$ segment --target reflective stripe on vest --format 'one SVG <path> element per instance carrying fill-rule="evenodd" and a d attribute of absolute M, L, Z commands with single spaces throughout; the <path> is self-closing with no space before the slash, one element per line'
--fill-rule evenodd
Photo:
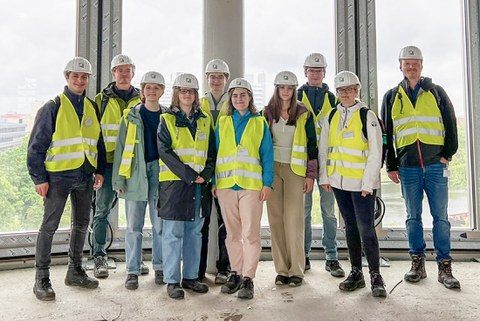
<path fill-rule="evenodd" d="M 441 113 L 434 95 L 429 91 L 424 91 L 419 94 L 414 108 L 412 103 L 406 94 L 402 86 L 399 86 L 392 108 L 392 117 L 394 128 L 394 135 L 396 148 L 401 148 L 412 144 L 418 140 L 426 144 L 443 146 L 444 142 L 445 130 Z"/>
<path fill-rule="evenodd" d="M 127 129 L 126 137 L 125 138 L 125 142 L 120 165 L 119 170 L 119 175 L 123 176 L 128 180 L 131 176 L 132 162 L 134 154 L 135 145 L 139 143 L 139 140 L 136 139 L 137 125 L 127 120 L 128 113 L 134 109 L 130 108 L 130 109 L 124 111 L 124 116 L 123 118 L 125 122 Z"/>
<path fill-rule="evenodd" d="M 320 140 L 320 135 L 321 129 L 320 124 L 321 119 L 328 116 L 333 107 L 331 106 L 330 101 L 328 95 L 328 91 L 325 93 L 324 100 L 322 107 L 319 114 L 317 115 L 316 116 L 313 108 L 309 100 L 308 99 L 306 92 L 304 91 L 302 95 L 302 101 L 301 101 L 310 111 L 314 117 L 316 133 L 317 145 L 317 147 Z"/>
<path fill-rule="evenodd" d="M 308 157 L 307 152 L 307 136 L 305 128 L 306 122 L 310 113 L 305 112 L 297 119 L 292 148 L 290 165 L 293 172 L 298 175 L 304 177 L 306 176 L 307 168 L 307 161 Z"/>
<path fill-rule="evenodd" d="M 336 171 L 342 176 L 347 178 L 362 179 L 368 156 L 368 143 L 363 140 L 362 133 L 362 124 L 360 116 L 360 109 L 357 109 L 352 115 L 346 127 L 339 131 L 340 113 L 336 112 L 330 122 L 329 137 L 329 145 L 327 159 L 327 172 L 330 177 Z"/>
<path fill-rule="evenodd" d="M 97 162 L 98 154 L 97 145 L 100 134 L 100 127 L 94 107 L 88 99 L 84 98 L 84 108 L 81 122 L 71 102 L 65 94 L 59 95 L 60 103 L 55 126 L 55 131 L 53 134 L 51 143 L 47 151 L 45 162 L 46 171 L 57 172 L 76 169 L 83 165 L 86 156 L 92 166 L 97 167 Z"/>
<path fill-rule="evenodd" d="M 198 173 L 201 173 L 205 167 L 208 153 L 208 149 L 211 126 L 211 118 L 206 113 L 206 117 L 202 117 L 198 118 L 195 139 L 191 136 L 190 130 L 186 127 L 175 127 L 176 119 L 175 115 L 169 114 L 162 114 L 160 117 L 160 121 L 164 119 L 171 137 L 172 143 L 171 147 L 173 151 L 185 165 L 189 166 Z M 159 174 L 159 181 L 164 181 L 181 180 L 178 176 L 173 173 L 163 161 L 159 158 L 159 165 L 160 169 Z"/>
<path fill-rule="evenodd" d="M 238 145 L 236 143 L 234 126 L 233 125 L 232 116 L 221 116 L 218 121 L 220 141 L 215 170 L 216 185 L 218 189 L 223 189 L 230 188 L 237 185 L 244 189 L 260 191 L 263 187 L 262 173 L 262 169 L 259 152 L 266 124 L 265 117 L 253 117 L 249 119 Z"/>

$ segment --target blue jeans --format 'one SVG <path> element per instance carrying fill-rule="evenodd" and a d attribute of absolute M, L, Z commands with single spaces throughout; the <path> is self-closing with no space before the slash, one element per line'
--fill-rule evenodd
<path fill-rule="evenodd" d="M 180 283 L 181 279 L 181 261 L 183 258 L 183 269 L 182 274 L 184 279 L 197 279 L 199 267 L 202 241 L 202 236 L 201 232 L 204 222 L 204 218 L 200 218 L 196 213 L 195 221 L 163 220 L 162 247 L 163 245 L 164 278 L 164 282 L 168 284 Z"/>
<path fill-rule="evenodd" d="M 95 212 L 93 219 L 93 252 L 94 256 L 105 256 L 106 252 L 105 248 L 107 231 L 108 217 L 112 208 L 114 201 L 116 198 L 116 193 L 113 189 L 112 184 L 112 164 L 107 164 L 104 176 L 104 182 L 101 188 L 96 191 Z"/>
<path fill-rule="evenodd" d="M 448 177 L 444 177 L 445 164 L 439 163 L 424 166 L 426 168 L 416 167 L 400 167 L 399 172 L 401 183 L 403 197 L 405 200 L 407 212 L 406 228 L 408 236 L 410 249 L 410 255 L 424 255 L 426 247 L 423 231 L 422 213 L 423 190 L 426 193 L 433 219 L 433 238 L 437 262 L 443 259 L 451 259 L 450 254 L 450 223 L 448 220 L 447 208 L 448 204 Z"/>
<path fill-rule="evenodd" d="M 163 270 L 162 257 L 162 220 L 158 215 L 157 205 L 158 201 L 159 171 L 159 166 L 158 161 L 152 161 L 146 164 L 148 189 L 148 201 L 139 201 L 125 200 L 126 210 L 127 227 L 125 235 L 126 269 L 128 274 L 133 274 L 140 275 L 140 269 L 142 257 L 142 242 L 143 236 L 142 231 L 144 226 L 146 207 L 149 206 L 150 219 L 152 226 L 153 241 L 152 248 L 152 259 L 153 269 L 157 271 Z"/>
<path fill-rule="evenodd" d="M 337 260 L 338 256 L 336 239 L 337 223 L 337 219 L 334 212 L 334 204 L 335 200 L 333 192 L 329 192 L 325 190 L 320 185 L 318 186 L 320 193 L 320 205 L 323 224 L 322 244 L 325 250 L 326 260 Z M 305 255 L 308 257 L 311 248 L 312 240 L 312 220 L 311 216 L 312 204 L 312 197 L 313 191 L 305 195 Z"/>

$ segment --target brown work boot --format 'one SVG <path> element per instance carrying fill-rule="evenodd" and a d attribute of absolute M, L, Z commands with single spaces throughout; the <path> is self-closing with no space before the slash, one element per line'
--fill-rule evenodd
<path fill-rule="evenodd" d="M 450 289 L 457 288 L 461 288 L 460 283 L 452 274 L 451 264 L 451 260 L 449 259 L 444 259 L 438 262 L 438 281 L 443 284 L 446 288 Z"/>
<path fill-rule="evenodd" d="M 412 255 L 412 265 L 410 271 L 408 272 L 404 275 L 404 279 L 405 281 L 414 283 L 418 282 L 422 279 L 426 278 L 427 276 L 425 268 L 425 257 L 420 255 Z"/>

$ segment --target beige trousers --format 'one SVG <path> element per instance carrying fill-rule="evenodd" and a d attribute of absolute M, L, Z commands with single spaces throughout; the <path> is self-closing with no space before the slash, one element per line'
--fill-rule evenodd
<path fill-rule="evenodd" d="M 263 207 L 263 203 L 260 199 L 260 192 L 248 190 L 218 189 L 217 193 L 227 233 L 226 245 L 230 261 L 231 270 L 246 277 L 254 278 L 258 264 L 261 252 L 261 241 L 260 232 Z"/>
<path fill-rule="evenodd" d="M 303 278 L 305 265 L 304 242 L 304 226 L 305 222 L 304 213 L 304 199 L 303 186 L 305 178 L 297 175 L 291 170 L 290 164 L 274 162 L 274 181 L 273 186 L 274 190 L 270 198 L 267 202 L 268 216 L 271 233 L 272 253 L 274 263 L 277 274 L 289 277 L 294 276 Z"/>

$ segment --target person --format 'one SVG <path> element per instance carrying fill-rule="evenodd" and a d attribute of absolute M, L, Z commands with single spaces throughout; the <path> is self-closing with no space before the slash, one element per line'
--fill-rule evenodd
<path fill-rule="evenodd" d="M 92 71 L 90 63 L 85 58 L 75 57 L 67 63 L 64 73 L 67 84 L 62 94 L 49 101 L 38 111 L 28 144 L 27 159 L 28 170 L 35 187 L 35 192 L 44 199 L 44 214 L 37 238 L 35 260 L 36 273 L 33 291 L 38 300 L 55 300 L 55 292 L 52 287 L 49 270 L 53 237 L 57 229 L 69 195 L 71 200 L 71 228 L 68 267 L 65 281 L 65 285 L 76 286 L 92 289 L 98 287 L 98 280 L 88 277 L 82 265 L 82 258 L 85 239 L 90 218 L 90 207 L 93 190 L 102 187 L 105 165 L 105 149 L 100 129 L 99 118 L 94 102 L 86 97 L 85 93 Z"/>
<path fill-rule="evenodd" d="M 310 111 L 315 117 L 315 121 L 317 125 L 317 145 L 321 128 L 318 125 L 323 117 L 324 118 L 336 104 L 336 99 L 334 94 L 329 91 L 328 85 L 323 82 L 326 72 L 327 63 L 325 57 L 319 53 L 312 53 L 307 56 L 303 66 L 304 68 L 304 73 L 307 78 L 307 83 L 301 86 L 298 90 L 298 100 L 302 102 Z M 318 184 L 320 196 L 320 206 L 323 224 L 322 244 L 325 251 L 325 270 L 335 277 L 343 277 L 345 273 L 338 260 L 338 255 L 336 239 L 337 227 L 337 221 L 334 210 L 334 194 L 322 188 Z M 309 255 L 311 249 L 312 239 L 312 192 L 305 194 L 305 270 L 309 270 L 311 266 Z"/>
<path fill-rule="evenodd" d="M 219 118 L 215 133 L 217 150 L 218 151 L 212 193 L 214 197 L 218 197 L 227 231 L 227 248 L 231 265 L 231 271 L 226 284 L 222 285 L 221 292 L 231 294 L 238 291 L 238 297 L 244 299 L 252 299 L 254 295 L 254 286 L 253 282 L 261 253 L 261 240 L 260 233 L 263 202 L 270 198 L 273 179 L 273 146 L 271 136 L 264 118 L 258 113 L 254 104 L 252 87 L 248 81 L 242 78 L 237 78 L 231 81 L 228 91 L 229 95 L 227 114 Z"/>
<path fill-rule="evenodd" d="M 205 72 L 210 90 L 201 100 L 201 107 L 203 112 L 210 114 L 213 126 L 216 122 L 220 113 L 225 114 L 228 96 L 225 90 L 226 84 L 230 73 L 228 65 L 222 59 L 213 59 L 206 64 Z M 214 280 L 215 284 L 225 284 L 227 280 L 230 270 L 230 266 L 227 249 L 225 244 L 226 234 L 226 230 L 222 215 L 220 206 L 216 198 L 212 199 L 211 188 L 212 184 L 208 181 L 203 197 L 202 212 L 211 212 L 213 199 L 214 200 L 217 216 L 218 228 L 217 232 L 218 238 L 218 259 L 216 263 L 217 272 Z M 199 279 L 204 280 L 207 265 L 209 230 L 210 220 L 210 216 L 206 216 L 202 232 L 202 246 L 199 270 Z"/>
<path fill-rule="evenodd" d="M 274 152 L 274 171 L 273 192 L 271 197 L 267 202 L 268 216 L 271 234 L 271 246 L 273 259 L 277 275 L 274 282 L 278 285 L 287 284 L 291 286 L 300 286 L 303 281 L 305 265 L 304 246 L 304 194 L 310 192 L 313 188 L 313 184 L 318 174 L 318 155 L 314 117 L 305 106 L 297 101 L 297 77 L 291 71 L 282 71 L 276 75 L 274 82 L 275 90 L 269 103 L 265 108 L 263 114 L 269 126 L 273 140 Z"/>
<path fill-rule="evenodd" d="M 159 72 L 151 71 L 144 74 L 140 82 L 142 98 L 142 102 L 129 109 L 125 109 L 120 127 L 114 155 L 112 184 L 119 197 L 125 199 L 125 205 L 127 224 L 125 235 L 125 246 L 127 278 L 124 285 L 128 289 L 138 289 L 138 276 L 141 272 L 142 240 L 142 234 L 145 218 L 145 213 L 148 205 L 152 230 L 153 239 L 152 248 L 152 262 L 155 273 L 155 284 L 163 284 L 162 245 L 162 221 L 158 215 L 157 207 L 158 199 L 159 171 L 159 157 L 157 145 L 157 131 L 160 120 L 160 115 L 167 109 L 159 104 L 159 100 L 164 93 L 165 85 L 164 77 Z"/>
<path fill-rule="evenodd" d="M 184 299 L 184 289 L 190 289 L 198 293 L 205 293 L 209 290 L 208 285 L 199 281 L 198 275 L 201 247 L 201 232 L 204 222 L 204 217 L 211 213 L 201 211 L 202 195 L 214 171 L 215 157 L 215 147 L 213 130 L 210 116 L 201 111 L 198 92 L 198 81 L 194 75 L 187 73 L 177 75 L 173 85 L 172 103 L 169 110 L 161 116 L 157 139 L 160 159 L 160 185 L 159 214 L 163 220 L 162 245 L 164 268 L 164 282 L 168 284 L 167 291 L 170 298 L 177 299 Z M 181 274 L 180 264 L 183 258 L 183 270 Z M 180 286 L 181 275 L 183 276 Z"/>
<path fill-rule="evenodd" d="M 320 183 L 324 189 L 334 193 L 341 214 L 345 222 L 345 230 L 348 250 L 352 269 L 347 278 L 338 285 L 341 291 L 350 291 L 365 287 L 365 283 L 362 271 L 362 246 L 366 257 L 370 274 L 372 296 L 377 297 L 387 297 L 383 279 L 380 273 L 380 265 L 379 246 L 374 224 L 375 217 L 374 210 L 377 189 L 380 188 L 380 171 L 382 163 L 382 136 L 381 125 L 373 111 L 367 109 L 366 118 L 366 136 L 364 135 L 361 117 L 361 109 L 369 108 L 358 99 L 361 86 L 358 76 L 349 71 L 341 71 L 335 76 L 334 81 L 339 103 L 330 113 L 328 118 L 322 119 L 319 147 L 319 161 Z"/>
<path fill-rule="evenodd" d="M 135 66 L 131 58 L 120 53 L 111 60 L 111 70 L 114 81 L 111 83 L 95 97 L 95 101 L 100 111 L 101 119 L 101 126 L 107 153 L 107 166 L 105 172 L 105 180 L 103 186 L 96 192 L 95 203 L 95 211 L 93 219 L 93 241 L 94 275 L 97 278 L 107 278 L 109 274 L 105 246 L 107 234 L 108 218 L 111 210 L 116 202 L 117 198 L 116 194 L 112 186 L 112 168 L 114 157 L 114 153 L 121 119 L 124 110 L 132 107 L 141 102 L 140 93 L 138 89 L 134 88 L 131 84 L 135 71 Z M 148 273 L 148 266 L 142 265 L 142 274 Z"/>
<path fill-rule="evenodd" d="M 384 95 L 381 112 L 386 129 L 387 148 L 386 167 L 389 178 L 395 183 L 401 183 L 402 193 L 406 206 L 407 215 L 406 226 L 412 263 L 410 271 L 405 274 L 404 279 L 409 282 L 418 282 L 427 276 L 425 268 L 425 252 L 426 246 L 423 234 L 422 210 L 423 190 L 426 193 L 433 219 L 433 240 L 438 268 L 438 281 L 448 288 L 460 288 L 460 283 L 452 274 L 452 258 L 450 254 L 450 224 L 447 213 L 448 199 L 448 182 L 449 172 L 448 165 L 458 148 L 458 142 L 455 111 L 449 97 L 441 86 L 434 84 L 430 78 L 422 76 L 423 54 L 417 46 L 406 46 L 400 51 L 399 60 L 404 79 L 395 87 Z"/>

